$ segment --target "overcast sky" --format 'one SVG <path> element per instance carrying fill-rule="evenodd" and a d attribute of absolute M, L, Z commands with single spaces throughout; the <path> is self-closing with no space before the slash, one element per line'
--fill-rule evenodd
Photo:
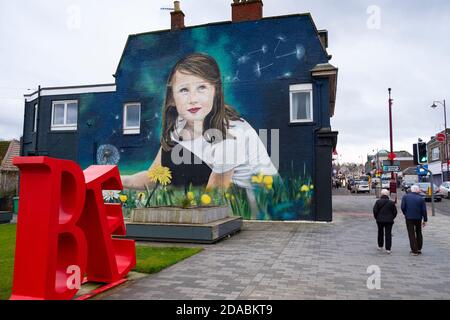
<path fill-rule="evenodd" d="M 419 137 L 426 140 L 444 127 L 443 108 L 431 109 L 432 100 L 450 99 L 450 63 L 448 59 L 450 52 L 450 2 L 446 0 L 410 1 L 373 0 L 264 0 L 264 17 L 307 12 L 311 13 L 319 29 L 329 29 L 329 53 L 333 55 L 332 64 L 339 68 L 336 114 L 332 120 L 332 129 L 339 131 L 338 152 L 341 160 L 359 162 L 375 149 L 389 149 L 388 104 L 388 87 L 393 87 L 394 149 L 412 151 L 412 145 Z M 0 0 L 0 139 L 20 138 L 22 132 L 24 93 L 39 86 L 60 86 L 111 83 L 128 35 L 131 34 L 170 28 L 170 14 L 160 8 L 173 6 L 173 1 L 153 0 L 70 0 L 18 0 L 12 1 Z M 231 0 L 181 0 L 181 6 L 186 16 L 185 23 L 190 26 L 212 22 L 231 20 Z"/>

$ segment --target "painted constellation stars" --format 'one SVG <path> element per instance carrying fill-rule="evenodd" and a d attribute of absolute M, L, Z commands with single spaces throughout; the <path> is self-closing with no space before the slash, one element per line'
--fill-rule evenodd
<path fill-rule="evenodd" d="M 275 54 L 278 48 L 281 43 L 282 42 L 286 42 L 287 40 L 285 36 L 281 35 L 276 38 L 279 40 L 275 48 L 274 53 Z"/>
<path fill-rule="evenodd" d="M 297 43 L 292 51 L 289 51 L 288 38 L 281 34 L 274 38 L 274 47 L 264 44 L 258 49 L 240 55 L 234 51 L 230 52 L 236 60 L 238 68 L 234 76 L 232 75 L 225 77 L 225 81 L 230 82 L 236 82 L 241 81 L 239 75 L 239 71 L 242 71 L 240 65 L 248 64 L 252 59 L 257 60 L 252 63 L 254 77 L 260 78 L 264 72 L 266 70 L 277 65 L 280 60 L 292 57 L 298 60 L 302 60 L 306 53 L 306 51 L 303 45 Z M 287 70 L 278 77 L 287 78 L 292 77 L 292 72 Z M 258 53 L 259 54 L 258 58 L 254 59 Z M 270 55 L 267 54 L 270 47 Z M 265 54 L 265 58 L 261 56 Z M 274 49 L 272 54 L 272 48 Z"/>
<path fill-rule="evenodd" d="M 262 73 L 261 71 L 270 67 L 274 65 L 274 63 L 272 63 L 268 65 L 261 67 L 259 62 L 257 62 L 254 70 L 256 75 L 259 77 L 261 77 Z"/>
<path fill-rule="evenodd" d="M 283 58 L 295 55 L 298 60 L 301 60 L 303 57 L 305 53 L 305 51 L 304 47 L 298 44 L 297 46 L 296 44 L 296 50 L 292 52 L 278 56 L 274 57 L 277 59 Z"/>
<path fill-rule="evenodd" d="M 225 77 L 225 81 L 228 82 L 238 82 L 240 81 L 239 76 L 239 71 L 238 69 L 233 77 L 229 76 Z"/>
<path fill-rule="evenodd" d="M 144 120 L 147 122 L 149 122 L 155 120 L 159 118 L 159 113 L 154 113 L 154 116 L 152 118 Z"/>
<path fill-rule="evenodd" d="M 255 50 L 243 55 L 242 56 L 238 58 L 238 64 L 244 64 L 248 62 L 251 58 L 250 56 L 259 53 L 266 54 L 268 51 L 268 47 L 267 45 L 263 45 L 260 49 Z"/>

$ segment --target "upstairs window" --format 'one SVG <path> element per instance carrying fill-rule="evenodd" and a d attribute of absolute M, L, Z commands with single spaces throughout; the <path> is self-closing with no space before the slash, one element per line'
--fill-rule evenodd
<path fill-rule="evenodd" d="M 141 107 L 140 103 L 129 103 L 124 105 L 124 124 L 123 126 L 124 134 L 140 134 L 141 111 Z"/>
<path fill-rule="evenodd" d="M 312 84 L 299 84 L 297 85 L 290 85 L 290 122 L 293 123 L 313 122 L 313 105 Z"/>
<path fill-rule="evenodd" d="M 434 147 L 433 149 L 432 147 L 431 157 L 431 161 L 436 161 L 440 160 L 440 147 Z"/>
<path fill-rule="evenodd" d="M 70 101 L 54 101 L 52 104 L 52 116 L 51 129 L 52 131 L 71 130 L 77 130 L 78 110 L 78 103 L 75 99 Z"/>
<path fill-rule="evenodd" d="M 38 114 L 38 104 L 35 104 L 34 107 L 34 116 L 33 120 L 34 118 L 33 125 L 33 132 L 37 132 L 37 122 L 38 118 L 37 120 Z"/>

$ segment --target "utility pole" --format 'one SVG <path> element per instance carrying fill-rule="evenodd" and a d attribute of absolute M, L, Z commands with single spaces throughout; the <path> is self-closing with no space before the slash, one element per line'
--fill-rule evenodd
<path fill-rule="evenodd" d="M 444 144 L 444 157 L 443 157 L 446 163 L 446 175 L 444 175 L 444 169 L 442 166 L 442 176 L 443 182 L 447 180 L 447 181 L 450 180 L 449 175 L 450 174 L 449 167 L 449 154 L 448 145 L 447 130 L 447 126 L 446 105 L 446 101 L 444 98 L 443 102 L 439 101 L 434 101 L 433 105 L 430 107 L 435 108 L 436 108 L 438 104 L 442 105 L 444 109 L 444 137 L 445 135 Z"/>
<path fill-rule="evenodd" d="M 443 102 L 444 110 L 444 126 L 445 142 L 444 140 L 445 145 L 444 148 L 446 164 L 447 172 L 446 177 L 447 181 L 450 180 L 449 175 L 450 174 L 449 167 L 449 152 L 448 147 L 447 128 L 447 122 L 446 117 L 447 119 L 446 112 L 446 101 L 444 98 Z"/>
<path fill-rule="evenodd" d="M 390 155 L 389 153 L 390 163 L 392 167 L 394 165 L 394 161 L 393 140 L 393 136 L 392 115 L 392 110 L 393 100 L 391 97 L 391 88 L 388 88 L 389 96 L 389 119 L 390 139 Z M 391 175 L 390 188 L 390 192 L 391 194 L 395 194 L 395 202 L 397 202 L 397 183 L 395 178 L 395 174 L 392 170 Z"/>

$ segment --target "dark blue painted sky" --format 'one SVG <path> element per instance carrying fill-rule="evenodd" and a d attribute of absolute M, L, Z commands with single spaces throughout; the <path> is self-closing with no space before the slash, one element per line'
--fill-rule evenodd
<path fill-rule="evenodd" d="M 338 150 L 343 161 L 358 161 L 373 149 L 388 147 L 387 88 L 392 86 L 395 102 L 394 107 L 395 149 L 410 149 L 410 145 L 419 137 L 427 139 L 443 127 L 443 110 L 433 110 L 429 107 L 435 99 L 450 99 L 450 64 L 448 60 L 450 25 L 450 2 L 443 0 L 420 1 L 308 0 L 264 0 L 264 16 L 272 16 L 311 12 L 318 28 L 329 30 L 329 51 L 333 56 L 332 63 L 340 69 L 336 113 L 332 121 L 333 128 L 340 131 Z M 0 138 L 7 139 L 21 136 L 23 116 L 23 94 L 39 85 L 51 86 L 105 83 L 113 82 L 112 75 L 115 71 L 128 34 L 165 29 L 170 26 L 169 12 L 159 8 L 173 6 L 171 1 L 70 0 L 12 1 L 0 0 L 0 108 L 3 112 L 0 118 Z M 231 19 L 230 0 L 181 0 L 188 26 Z"/>

